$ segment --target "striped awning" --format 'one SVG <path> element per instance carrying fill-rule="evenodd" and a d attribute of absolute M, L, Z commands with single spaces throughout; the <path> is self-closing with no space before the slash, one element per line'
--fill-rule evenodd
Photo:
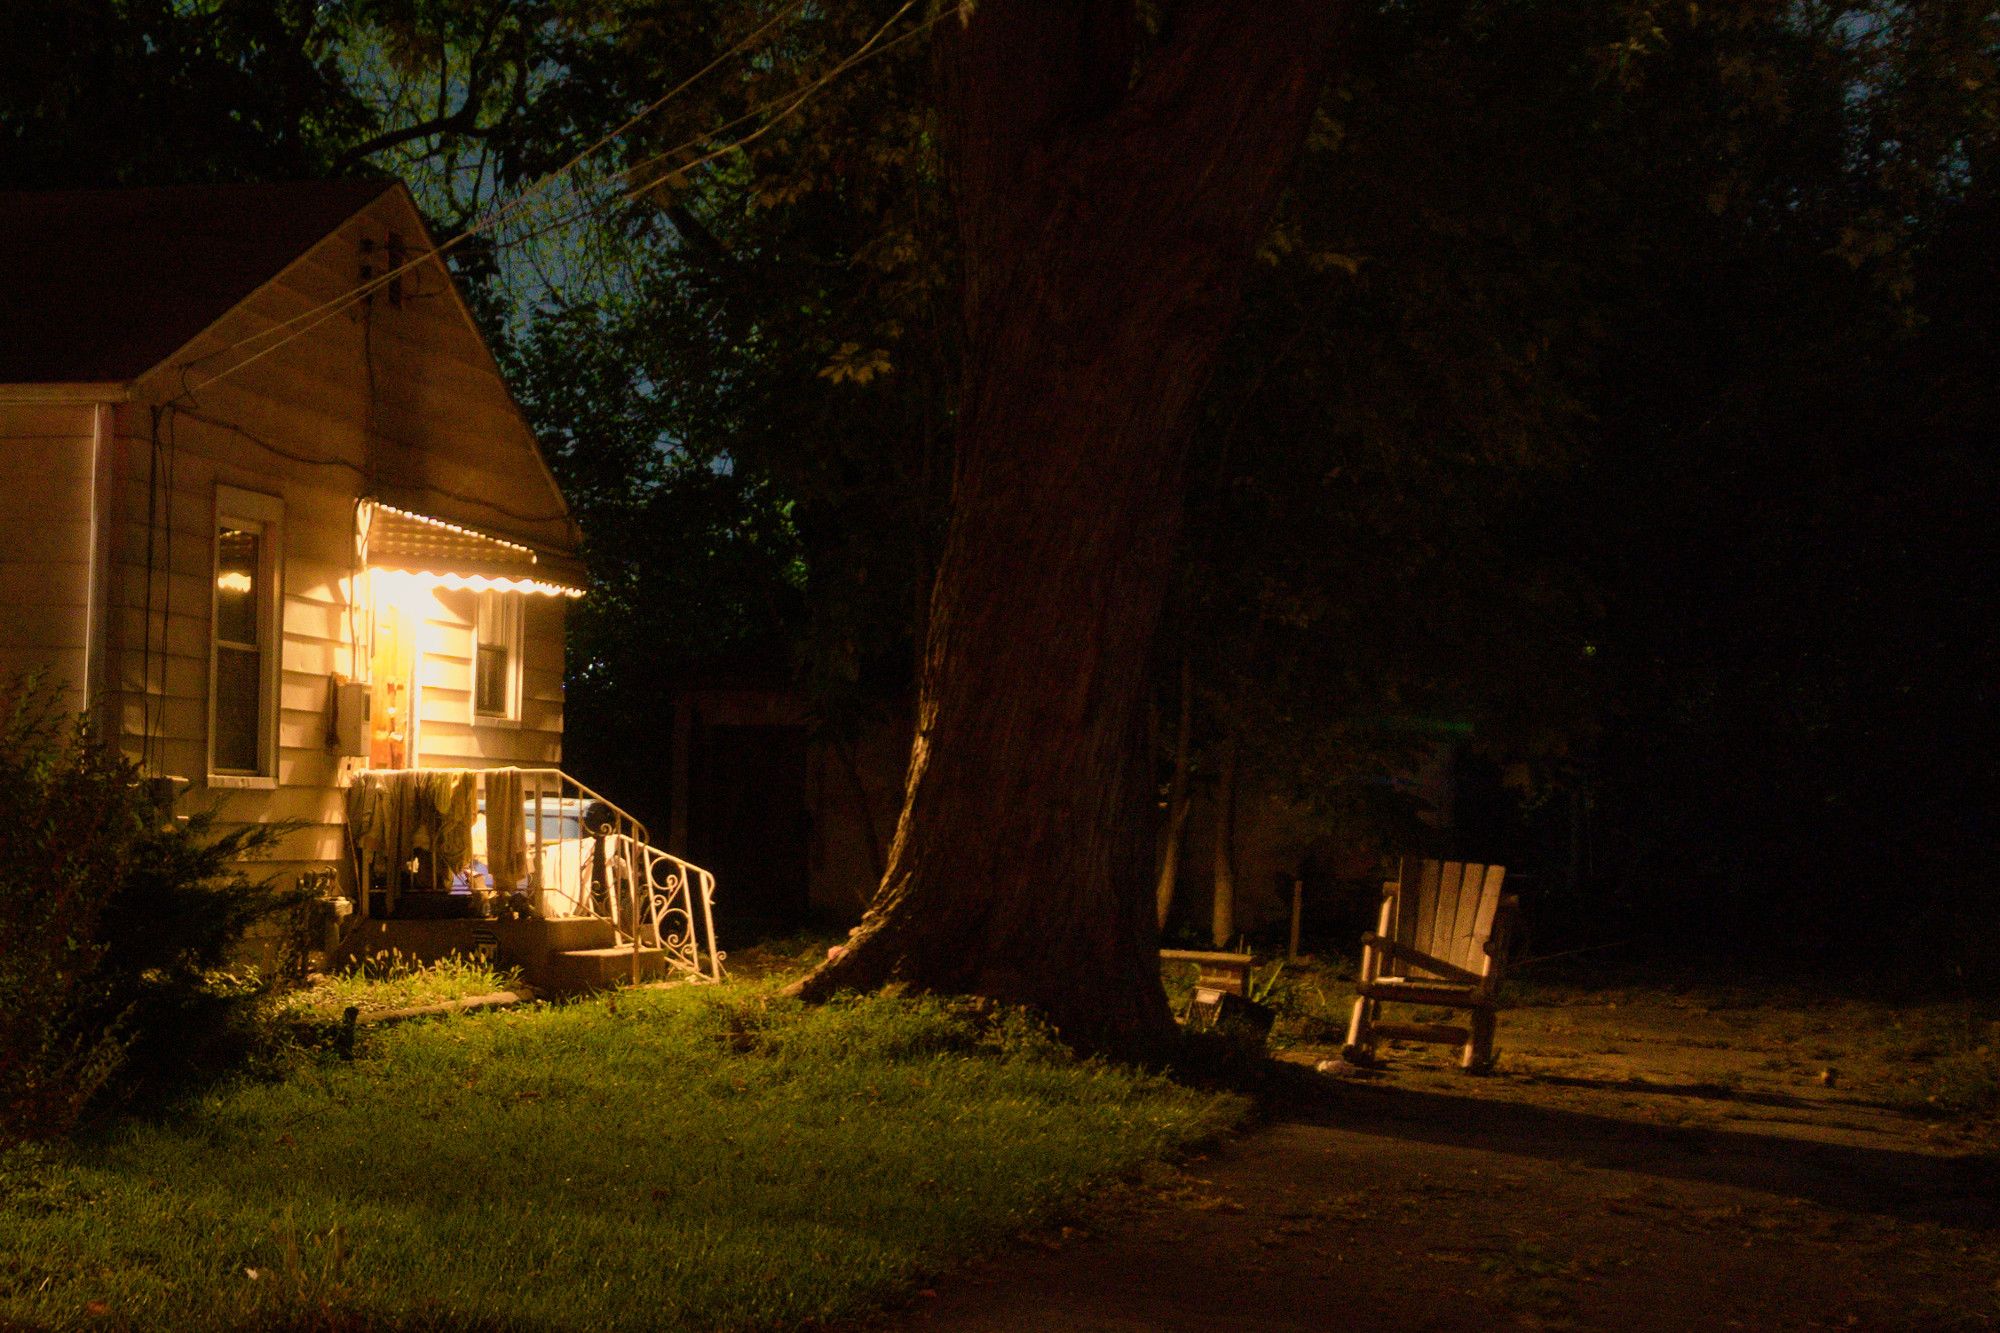
<path fill-rule="evenodd" d="M 443 519 L 374 501 L 365 528 L 366 561 L 368 568 L 429 576 L 445 587 L 486 587 L 575 596 L 585 592 L 581 563 Z"/>

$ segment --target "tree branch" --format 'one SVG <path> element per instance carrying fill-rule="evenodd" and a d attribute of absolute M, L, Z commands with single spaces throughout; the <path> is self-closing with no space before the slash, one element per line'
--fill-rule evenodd
<path fill-rule="evenodd" d="M 487 139 L 500 131 L 500 123 L 480 126 L 477 115 L 490 90 L 484 87 L 486 70 L 482 68 L 500 30 L 505 14 L 505 6 L 495 6 L 468 59 L 465 97 L 457 109 L 445 113 L 449 86 L 449 57 L 441 51 L 439 61 L 438 113 L 425 121 L 386 131 L 346 150 L 335 162 L 335 174 L 368 157 L 412 140 L 443 134 L 452 134 L 475 139 Z M 529 72 L 524 35 L 517 33 L 509 98 L 509 110 L 524 107 Z"/>
<path fill-rule="evenodd" d="M 676 232 L 688 246 L 723 267 L 733 263 L 733 256 L 708 226 L 704 223 L 683 203 L 671 203 L 663 210 Z"/>
<path fill-rule="evenodd" d="M 496 133 L 498 126 L 482 126 L 477 123 L 477 101 L 469 94 L 465 103 L 451 113 L 381 133 L 346 150 L 334 163 L 334 175 L 375 154 L 409 141 L 439 134 L 451 133 L 473 138 L 484 138 Z"/>

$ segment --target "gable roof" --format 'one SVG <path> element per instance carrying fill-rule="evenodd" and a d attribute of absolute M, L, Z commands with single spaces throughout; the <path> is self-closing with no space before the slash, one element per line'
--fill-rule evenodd
<path fill-rule="evenodd" d="M 142 375 L 208 328 L 278 272 L 395 185 L 380 180 L 186 186 L 0 193 L 0 311 L 0 383 L 127 382 Z"/>

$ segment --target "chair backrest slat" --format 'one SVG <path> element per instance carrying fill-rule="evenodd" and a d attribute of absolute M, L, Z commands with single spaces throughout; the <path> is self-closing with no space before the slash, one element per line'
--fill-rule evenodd
<path fill-rule="evenodd" d="M 1486 951 L 1501 898 L 1505 874 L 1504 866 L 1403 858 L 1393 899 L 1391 939 L 1453 965 L 1476 972 L 1483 971 Z M 1394 960 L 1383 967 L 1383 975 L 1412 975 L 1412 967 Z M 1421 968 L 1415 968 L 1417 977 L 1430 975 Z"/>
<path fill-rule="evenodd" d="M 1483 955 L 1491 937 L 1498 908 L 1502 898 L 1505 868 L 1497 865 L 1486 867 L 1483 886 L 1478 899 L 1477 913 L 1468 940 L 1468 962 L 1463 965 L 1475 971 L 1482 970 Z"/>
<path fill-rule="evenodd" d="M 1458 930 L 1461 917 L 1468 930 L 1474 914 L 1463 907 L 1468 890 L 1476 892 L 1476 885 L 1482 876 L 1482 867 L 1469 863 L 1447 863 L 1441 880 L 1439 902 L 1434 920 L 1431 945 L 1427 951 L 1444 962 L 1459 965 L 1462 951 Z"/>
<path fill-rule="evenodd" d="M 1437 906 L 1445 890 L 1446 877 L 1455 869 L 1450 863 L 1439 863 L 1426 861 L 1420 879 L 1421 888 L 1419 899 L 1408 906 L 1414 909 L 1415 920 L 1410 945 L 1417 950 L 1426 953 L 1431 951 Z M 1426 975 L 1421 969 L 1417 969 L 1418 976 Z"/>
<path fill-rule="evenodd" d="M 1424 901 L 1434 899 L 1440 870 L 1438 863 L 1417 858 L 1406 858 L 1402 861 L 1394 938 L 1399 943 L 1419 950 L 1418 918 Z M 1389 975 L 1409 975 L 1409 965 L 1399 960 L 1392 963 Z"/>

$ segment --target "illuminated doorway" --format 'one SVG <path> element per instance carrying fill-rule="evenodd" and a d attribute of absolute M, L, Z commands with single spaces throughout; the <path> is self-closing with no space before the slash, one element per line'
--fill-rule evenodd
<path fill-rule="evenodd" d="M 425 616 L 417 601 L 430 599 L 430 591 L 409 579 L 371 570 L 372 636 L 369 685 L 370 707 L 369 766 L 380 770 L 419 767 L 417 763 L 420 716 L 420 684 L 418 667 Z"/>

